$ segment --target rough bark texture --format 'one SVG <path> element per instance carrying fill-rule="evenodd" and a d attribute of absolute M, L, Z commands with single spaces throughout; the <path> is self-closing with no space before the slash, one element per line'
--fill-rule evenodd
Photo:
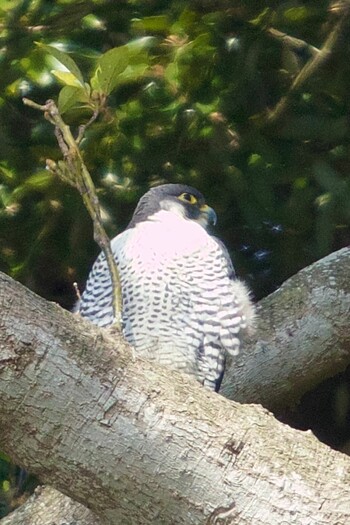
<path fill-rule="evenodd" d="M 4 518 L 0 521 L 1 525 L 103 525 L 97 516 L 85 507 L 59 492 L 51 487 L 39 487 L 26 503 Z"/>
<path fill-rule="evenodd" d="M 69 495 L 92 508 L 109 524 L 183 523 L 298 524 L 303 523 L 346 524 L 350 518 L 349 459 L 321 444 L 310 434 L 296 431 L 282 425 L 260 407 L 237 405 L 205 390 L 190 379 L 134 358 L 126 344 L 108 336 L 89 324 L 40 299 L 4 275 L 0 278 L 0 446 L 20 464 Z M 343 318 L 349 313 L 349 296 L 346 290 L 345 276 L 350 260 L 350 250 L 342 250 L 300 273 L 271 298 L 272 321 L 265 324 L 261 313 L 260 328 L 264 329 L 264 349 L 253 347 L 251 364 L 239 365 L 237 396 L 258 396 L 268 388 L 286 399 L 295 398 L 292 388 L 301 390 L 300 384 L 283 389 L 286 378 L 303 376 L 302 386 L 308 370 L 304 362 L 311 363 L 308 375 L 314 382 L 313 355 L 324 342 L 329 351 L 318 353 L 318 359 L 329 363 L 332 372 L 342 369 L 350 359 L 346 353 L 349 329 Z M 5 524 L 37 525 L 52 523 L 77 523 L 87 525 L 98 521 L 93 514 L 49 488 L 31 500 L 24 509 L 1 521 Z M 287 346 L 289 330 L 297 327 L 296 342 L 290 360 L 288 350 L 279 353 L 277 341 Z M 46 516 L 41 511 L 54 502 L 54 508 Z M 277 382 L 273 372 L 279 362 L 279 373 Z M 318 323 L 325 319 L 329 319 L 325 330 Z M 286 373 L 285 368 L 291 360 L 294 364 Z M 286 310 L 291 312 L 291 318 L 285 321 Z M 254 373 L 255 367 L 262 367 L 259 374 Z M 317 337 L 317 345 L 308 343 Z M 272 395 L 265 397 L 270 405 Z"/>
<path fill-rule="evenodd" d="M 246 403 L 259 403 L 271 410 L 277 411 L 281 408 L 295 404 L 305 392 L 312 390 L 317 384 L 342 371 L 350 364 L 350 330 L 349 326 L 350 312 L 350 248 L 345 248 L 332 254 L 304 269 L 284 283 L 278 290 L 260 303 L 258 313 L 258 323 L 255 340 L 248 343 L 226 372 L 221 392 L 225 397 Z"/>
<path fill-rule="evenodd" d="M 232 523 L 262 525 L 299 524 L 347 524 L 350 519 L 350 459 L 318 442 L 312 434 L 293 430 L 279 423 L 265 410 L 257 406 L 241 406 L 204 389 L 189 378 L 134 358 L 128 346 L 115 336 L 109 337 L 88 323 L 37 297 L 5 276 L 0 276 L 0 448 L 42 479 L 90 508 L 109 524 L 189 524 Z"/>

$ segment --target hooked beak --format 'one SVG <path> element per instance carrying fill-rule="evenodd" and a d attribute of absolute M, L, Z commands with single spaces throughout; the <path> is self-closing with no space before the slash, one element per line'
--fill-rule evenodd
<path fill-rule="evenodd" d="M 213 208 L 205 204 L 206 205 L 204 205 L 200 207 L 201 215 L 207 224 L 211 224 L 215 226 L 217 221 L 217 216 Z"/>

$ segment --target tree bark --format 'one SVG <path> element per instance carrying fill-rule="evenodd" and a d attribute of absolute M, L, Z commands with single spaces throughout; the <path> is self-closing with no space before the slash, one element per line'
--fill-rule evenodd
<path fill-rule="evenodd" d="M 320 443 L 311 433 L 297 431 L 283 425 L 264 409 L 258 406 L 240 405 L 208 391 L 189 378 L 134 357 L 128 345 L 116 335 L 111 335 L 39 298 L 6 276 L 0 276 L 0 447 L 18 463 L 48 483 L 90 508 L 108 524 L 209 524 L 213 523 L 269 525 L 312 523 L 345 525 L 350 520 L 350 459 Z"/>
<path fill-rule="evenodd" d="M 103 525 L 99 518 L 87 508 L 68 497 L 51 487 L 38 487 L 35 492 L 23 505 L 1 520 L 0 521 L 1 525 Z"/>
<path fill-rule="evenodd" d="M 304 394 L 326 379 L 344 371 L 350 364 L 350 330 L 349 326 L 350 304 L 350 248 L 344 248 L 305 268 L 285 282 L 277 291 L 260 302 L 257 319 L 257 328 L 255 337 L 244 345 L 241 354 L 235 358 L 225 373 L 221 393 L 226 397 L 244 403 L 258 403 L 275 412 L 297 403 Z"/>

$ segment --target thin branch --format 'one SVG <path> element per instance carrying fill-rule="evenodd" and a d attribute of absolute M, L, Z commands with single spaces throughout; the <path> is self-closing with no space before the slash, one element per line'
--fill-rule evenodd
<path fill-rule="evenodd" d="M 315 47 L 300 39 L 293 37 L 274 28 L 270 28 L 266 30 L 270 36 L 286 45 L 294 51 L 299 52 L 305 52 L 309 53 L 309 55 L 313 57 L 317 56 L 320 51 L 319 49 Z"/>
<path fill-rule="evenodd" d="M 82 196 L 85 205 L 93 221 L 94 235 L 94 239 L 98 243 L 106 258 L 112 282 L 114 322 L 116 327 L 120 330 L 121 326 L 122 298 L 120 278 L 117 267 L 111 248 L 109 239 L 102 224 L 100 207 L 98 198 L 95 187 L 88 170 L 84 162 L 78 145 L 82 139 L 83 135 L 87 126 L 91 124 L 97 117 L 96 111 L 86 125 L 79 130 L 78 141 L 74 139 L 69 126 L 64 122 L 54 101 L 49 99 L 43 106 L 31 100 L 23 97 L 23 104 L 44 112 L 45 118 L 55 126 L 55 134 L 60 148 L 64 157 L 64 161 L 60 161 L 58 165 L 53 161 L 49 159 L 47 161 L 47 166 L 52 172 L 60 177 L 64 182 L 76 187 Z"/>
<path fill-rule="evenodd" d="M 65 183 L 77 189 L 77 186 L 75 182 L 71 177 L 70 174 L 66 174 L 67 168 L 66 164 L 62 161 L 60 161 L 57 163 L 51 159 L 46 159 L 46 165 L 47 169 L 57 176 Z"/>
<path fill-rule="evenodd" d="M 78 135 L 76 139 L 76 143 L 79 145 L 81 142 L 84 136 L 86 130 L 97 118 L 99 114 L 99 109 L 95 109 L 92 116 L 86 124 L 79 126 L 79 128 Z"/>
<path fill-rule="evenodd" d="M 336 13 L 339 19 L 333 30 L 328 37 L 322 47 L 306 64 L 301 70 L 294 80 L 287 94 L 281 99 L 270 113 L 265 124 L 270 125 L 277 123 L 284 115 L 288 109 L 294 95 L 302 89 L 309 80 L 332 56 L 343 40 L 346 33 L 349 29 L 350 6 L 349 2 L 343 2 L 341 7 Z"/>

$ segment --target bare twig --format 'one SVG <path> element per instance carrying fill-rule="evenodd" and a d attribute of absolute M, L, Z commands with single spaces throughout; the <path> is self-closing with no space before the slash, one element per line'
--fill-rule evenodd
<path fill-rule="evenodd" d="M 75 292 L 77 300 L 78 301 L 80 301 L 81 297 L 81 294 L 79 289 L 78 284 L 77 282 L 73 282 L 73 285 Z"/>
<path fill-rule="evenodd" d="M 349 29 L 350 7 L 350 2 L 342 2 L 336 14 L 340 18 L 322 47 L 306 64 L 301 70 L 294 80 L 287 94 L 281 99 L 270 113 L 265 124 L 269 125 L 276 124 L 283 117 L 290 105 L 292 99 L 295 94 L 301 90 L 307 82 L 332 56 L 343 40 L 344 36 Z"/>
<path fill-rule="evenodd" d="M 54 101 L 49 99 L 43 106 L 26 98 L 23 98 L 23 103 L 33 108 L 44 112 L 45 118 L 55 126 L 55 134 L 65 161 L 61 161 L 57 164 L 49 158 L 47 161 L 47 166 L 53 173 L 57 175 L 65 182 L 78 189 L 83 199 L 85 205 L 93 221 L 94 235 L 94 239 L 98 243 L 106 258 L 111 277 L 113 293 L 113 302 L 114 322 L 116 327 L 120 330 L 121 326 L 122 299 L 120 279 L 116 263 L 111 248 L 109 239 L 102 224 L 100 208 L 98 197 L 92 180 L 89 172 L 84 162 L 78 145 L 82 138 L 87 126 L 91 124 L 97 117 L 98 113 L 95 112 L 88 123 L 79 130 L 78 141 L 74 139 L 69 126 L 64 122 Z"/>
<path fill-rule="evenodd" d="M 278 30 L 274 28 L 270 28 L 266 30 L 268 34 L 275 39 L 280 41 L 296 52 L 305 52 L 309 53 L 309 55 L 313 57 L 317 55 L 321 51 L 315 47 L 300 39 L 293 37 Z"/>
<path fill-rule="evenodd" d="M 76 183 L 72 178 L 69 173 L 67 174 L 66 175 L 67 168 L 66 164 L 62 161 L 60 161 L 57 163 L 51 159 L 46 159 L 46 165 L 47 169 L 57 176 L 64 182 L 69 185 L 77 189 L 77 187 Z"/>
<path fill-rule="evenodd" d="M 79 128 L 78 135 L 76 139 L 76 143 L 79 145 L 84 136 L 86 129 L 95 121 L 99 114 L 99 109 L 95 109 L 92 116 L 86 124 L 79 126 Z"/>

